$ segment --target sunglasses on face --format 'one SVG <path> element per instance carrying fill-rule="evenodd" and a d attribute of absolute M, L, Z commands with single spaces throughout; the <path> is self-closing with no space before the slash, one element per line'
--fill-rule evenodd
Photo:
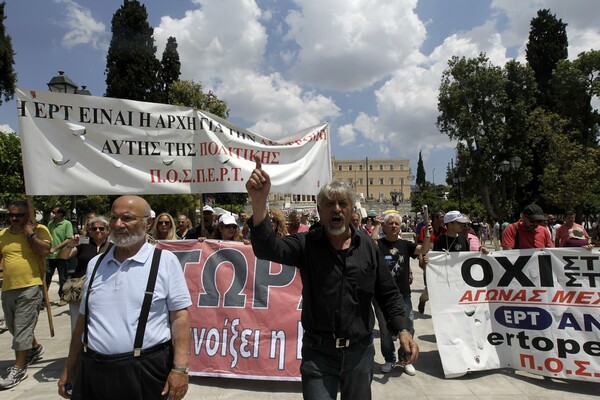
<path fill-rule="evenodd" d="M 98 231 L 102 232 L 105 231 L 105 227 L 91 227 L 91 231 L 96 232 L 94 231 Z"/>
<path fill-rule="evenodd" d="M 230 224 L 228 225 L 224 225 L 225 228 L 230 229 L 236 229 L 238 226 L 235 224 Z"/>
<path fill-rule="evenodd" d="M 170 221 L 159 221 L 158 220 L 157 225 L 169 225 L 171 224 Z"/>
<path fill-rule="evenodd" d="M 28 214 L 24 213 L 9 213 L 8 216 L 8 218 L 22 218 Z"/>

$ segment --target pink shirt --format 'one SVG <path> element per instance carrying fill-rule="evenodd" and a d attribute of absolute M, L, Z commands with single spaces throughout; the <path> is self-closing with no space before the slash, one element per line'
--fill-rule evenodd
<path fill-rule="evenodd" d="M 565 247 L 565 243 L 569 238 L 569 230 L 572 229 L 577 228 L 582 229 L 586 238 L 590 238 L 587 232 L 583 227 L 582 225 L 575 223 L 574 222 L 573 226 L 569 227 L 564 224 L 562 225 L 557 229 L 555 237 L 559 247 Z"/>
<path fill-rule="evenodd" d="M 291 226 L 292 225 L 288 226 L 288 233 L 291 234 L 306 232 L 310 229 L 309 228 L 307 225 L 302 224 L 301 223 L 297 229 Z"/>

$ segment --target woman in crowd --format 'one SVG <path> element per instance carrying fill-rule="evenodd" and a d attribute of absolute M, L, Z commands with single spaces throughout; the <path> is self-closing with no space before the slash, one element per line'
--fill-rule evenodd
<path fill-rule="evenodd" d="M 289 235 L 287 228 L 286 222 L 286 218 L 282 211 L 275 208 L 271 208 L 268 212 L 269 218 L 271 219 L 272 227 L 277 237 L 281 237 Z"/>
<path fill-rule="evenodd" d="M 154 237 L 155 240 L 177 240 L 178 238 L 176 232 L 175 222 L 169 213 L 162 213 L 157 216 L 153 227 Z"/>
<path fill-rule="evenodd" d="M 83 238 L 76 234 L 61 251 L 60 256 L 64 258 L 76 257 L 77 262 L 75 270 L 69 279 L 81 278 L 86 275 L 86 272 L 89 261 L 98 254 L 103 253 L 108 248 L 109 224 L 108 220 L 102 216 L 97 216 L 88 221 L 88 226 L 89 242 L 85 244 Z M 71 321 L 71 328 L 74 329 L 79 313 L 80 299 L 69 303 L 69 309 Z"/>
<path fill-rule="evenodd" d="M 240 228 L 232 214 L 224 214 L 219 217 L 217 228 L 215 232 L 214 239 L 219 240 L 239 241 L 243 241 Z"/>

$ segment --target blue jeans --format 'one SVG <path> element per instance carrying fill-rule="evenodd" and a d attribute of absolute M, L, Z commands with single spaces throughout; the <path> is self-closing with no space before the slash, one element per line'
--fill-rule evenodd
<path fill-rule="evenodd" d="M 397 360 L 396 351 L 393 338 L 387 327 L 387 323 L 383 313 L 376 301 L 373 301 L 374 308 L 376 317 L 378 321 L 380 336 L 380 346 L 381 352 L 386 362 L 395 363 Z M 411 322 L 414 321 L 414 313 L 412 307 L 412 303 L 410 294 L 403 296 L 405 311 L 409 317 Z M 411 324 L 410 332 L 414 337 L 414 324 Z"/>
<path fill-rule="evenodd" d="M 364 339 L 346 348 L 337 349 L 330 343 L 326 345 L 316 338 L 305 334 L 303 338 L 302 359 L 300 370 L 302 377 L 303 399 L 308 400 L 336 400 L 338 388 L 341 394 L 341 400 L 371 400 L 371 382 L 373 377 L 374 355 L 374 348 L 371 335 Z"/>

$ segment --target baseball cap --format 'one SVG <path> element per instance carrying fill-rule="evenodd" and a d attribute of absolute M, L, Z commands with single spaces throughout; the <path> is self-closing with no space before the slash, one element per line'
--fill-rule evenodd
<path fill-rule="evenodd" d="M 463 215 L 460 211 L 454 210 L 455 211 L 450 211 L 444 215 L 444 224 L 447 224 L 453 222 L 466 223 L 470 222 L 468 218 Z"/>
<path fill-rule="evenodd" d="M 202 211 L 205 212 L 209 212 L 214 213 L 214 212 L 213 208 L 207 205 L 204 205 Z"/>
<path fill-rule="evenodd" d="M 233 224 L 237 225 L 237 223 L 234 217 L 230 214 L 222 214 L 219 219 L 219 224 L 227 225 L 231 225 Z"/>
<path fill-rule="evenodd" d="M 543 221 L 545 220 L 545 216 L 541 208 L 541 207 L 536 204 L 531 204 L 527 206 L 526 206 L 523 211 L 523 217 L 532 222 L 539 221 Z"/>

